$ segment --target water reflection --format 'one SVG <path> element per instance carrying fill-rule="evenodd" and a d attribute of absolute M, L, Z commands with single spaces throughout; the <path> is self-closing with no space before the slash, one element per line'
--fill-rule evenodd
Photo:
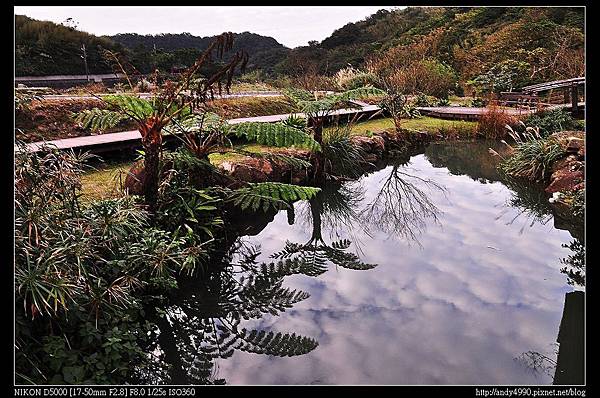
<path fill-rule="evenodd" d="M 266 314 L 276 316 L 309 297 L 309 293 L 283 286 L 285 276 L 295 272 L 257 262 L 256 258 L 260 253 L 256 247 L 246 246 L 238 240 L 220 261 L 224 267 L 220 271 L 207 274 L 202 280 L 182 279 L 173 304 L 167 308 L 158 322 L 160 331 L 155 349 L 162 353 L 154 358 L 169 371 L 158 373 L 146 374 L 150 380 L 140 380 L 157 384 L 163 383 L 178 384 L 225 384 L 225 379 L 218 377 L 218 360 L 229 358 L 237 351 L 283 357 L 290 357 L 308 353 L 318 346 L 317 340 L 294 333 L 277 332 L 245 327 L 244 321 L 261 318 Z M 239 261 L 234 261 L 235 256 Z"/>
<path fill-rule="evenodd" d="M 371 226 L 390 235 L 394 235 L 402 239 L 406 239 L 418 242 L 418 234 L 422 233 L 426 227 L 428 219 L 438 223 L 439 209 L 429 197 L 429 191 L 434 188 L 445 192 L 444 187 L 434 181 L 411 174 L 401 169 L 399 164 L 393 164 L 374 198 L 361 213 L 361 221 L 367 226 Z"/>
<path fill-rule="evenodd" d="M 490 158 L 486 146 L 479 157 L 476 150 L 465 146 L 456 158 L 452 149 L 432 145 L 424 154 L 412 157 L 409 164 L 400 160 L 353 183 L 327 185 L 318 197 L 275 215 L 273 221 L 257 229 L 235 247 L 246 254 L 224 259 L 230 270 L 204 287 L 196 282 L 183 286 L 161 335 L 176 336 L 166 350 L 181 358 L 180 376 L 171 368 L 171 381 L 180 383 L 224 381 L 234 384 L 527 384 L 552 383 L 551 367 L 535 375 L 514 359 L 517 353 L 542 353 L 552 360 L 549 343 L 556 340 L 566 293 L 572 290 L 558 264 L 567 255 L 570 236 L 539 217 L 528 222 L 528 233 L 523 235 L 521 226 L 508 222 L 531 205 L 528 199 L 513 203 L 510 198 L 521 198 L 520 186 L 510 187 L 487 165 L 462 165 Z M 237 336 L 242 329 L 305 336 L 314 345 L 301 345 L 289 352 L 302 354 L 286 357 L 246 346 Z M 266 301 L 279 302 L 282 289 L 299 295 L 292 305 L 269 311 L 267 307 L 253 307 L 258 293 L 280 292 Z M 253 278 L 265 274 L 277 281 L 257 285 Z M 238 339 L 225 351 L 227 359 L 215 354 L 231 339 Z M 220 338 L 221 329 L 229 331 L 227 337 Z M 421 243 L 419 247 L 409 244 L 416 239 Z M 246 311 L 253 316 L 241 316 Z"/>

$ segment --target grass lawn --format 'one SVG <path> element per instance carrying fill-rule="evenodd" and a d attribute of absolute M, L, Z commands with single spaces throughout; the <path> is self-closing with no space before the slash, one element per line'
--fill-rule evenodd
<path fill-rule="evenodd" d="M 434 134 L 451 132 L 466 137 L 470 137 L 476 132 L 477 122 L 467 121 L 448 120 L 429 117 L 423 117 L 412 119 L 405 119 L 402 124 L 403 128 L 427 132 Z M 374 132 L 386 129 L 394 129 L 394 124 L 392 118 L 384 118 L 380 119 L 376 119 L 356 124 L 352 130 L 353 134 L 358 135 L 368 135 Z"/>
<path fill-rule="evenodd" d="M 125 181 L 126 175 L 134 162 L 131 161 L 127 162 L 101 164 L 95 167 L 95 169 L 84 174 L 81 179 L 82 187 L 82 196 L 85 201 L 100 200 L 117 196 L 121 183 Z"/>

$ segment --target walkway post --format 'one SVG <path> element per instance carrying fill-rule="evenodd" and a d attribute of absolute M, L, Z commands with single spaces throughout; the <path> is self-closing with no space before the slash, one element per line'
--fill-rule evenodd
<path fill-rule="evenodd" d="M 571 110 L 574 117 L 577 113 L 578 109 L 578 87 L 577 83 L 573 83 L 571 86 L 571 98 L 572 110 Z"/>

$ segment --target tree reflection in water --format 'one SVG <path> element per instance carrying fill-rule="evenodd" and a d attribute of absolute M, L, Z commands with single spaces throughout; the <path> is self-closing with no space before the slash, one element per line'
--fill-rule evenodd
<path fill-rule="evenodd" d="M 374 200 L 368 204 L 361 214 L 361 220 L 365 225 L 373 227 L 391 236 L 394 235 L 418 243 L 418 235 L 424 231 L 427 225 L 426 220 L 430 219 L 437 223 L 440 211 L 430 198 L 427 191 L 420 187 L 424 187 L 429 190 L 436 189 L 445 193 L 445 187 L 431 180 L 422 178 L 400 169 L 400 164 L 394 164 Z"/>
<path fill-rule="evenodd" d="M 304 220 L 309 222 L 311 226 L 311 236 L 307 243 L 300 243 L 287 241 L 283 250 L 272 254 L 271 257 L 278 260 L 277 268 L 300 272 L 312 276 L 316 276 L 326 271 L 329 264 L 355 270 L 366 270 L 374 268 L 377 264 L 369 264 L 361 261 L 358 255 L 348 251 L 353 241 L 343 238 L 339 239 L 341 230 L 352 231 L 354 223 L 358 218 L 356 208 L 363 199 L 364 194 L 359 184 L 349 184 L 327 183 L 316 196 L 309 200 L 302 215 Z M 324 225 L 337 239 L 328 244 L 323 237 L 323 230 Z"/>

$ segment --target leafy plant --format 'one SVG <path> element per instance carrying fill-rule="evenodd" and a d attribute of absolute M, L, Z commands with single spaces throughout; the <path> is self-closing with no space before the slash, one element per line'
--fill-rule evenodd
<path fill-rule="evenodd" d="M 289 208 L 291 203 L 298 200 L 308 200 L 318 193 L 321 189 L 310 187 L 303 187 L 294 185 L 271 182 L 263 183 L 252 183 L 247 187 L 236 190 L 229 196 L 228 200 L 233 202 L 234 205 L 238 206 L 243 210 L 250 209 L 255 212 L 260 208 L 266 212 L 269 208 L 282 209 Z"/>
<path fill-rule="evenodd" d="M 516 133 L 512 128 L 508 128 L 510 133 L 517 143 L 513 153 L 499 164 L 500 169 L 507 174 L 517 177 L 523 177 L 535 181 L 541 181 L 546 179 L 550 174 L 552 165 L 556 160 L 564 156 L 564 152 L 560 144 L 554 140 L 542 138 L 539 133 L 539 129 L 528 127 L 524 133 L 520 134 Z"/>

